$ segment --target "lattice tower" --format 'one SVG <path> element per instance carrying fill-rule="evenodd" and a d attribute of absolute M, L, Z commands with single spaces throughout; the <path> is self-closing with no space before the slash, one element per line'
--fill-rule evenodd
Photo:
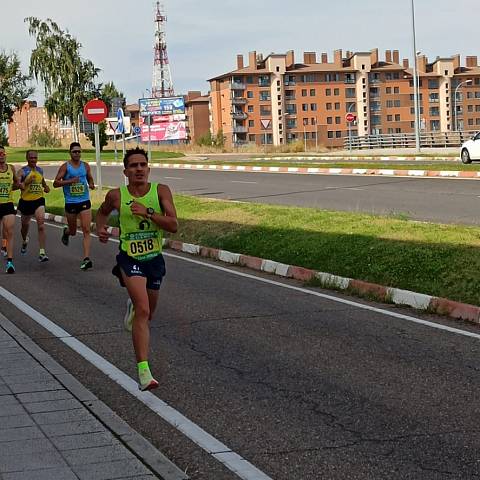
<path fill-rule="evenodd" d="M 167 51 L 166 30 L 166 25 L 167 19 L 164 7 L 160 2 L 156 2 L 156 9 L 154 17 L 155 27 L 154 63 L 152 85 L 152 97 L 156 98 L 174 96 L 174 91 Z"/>

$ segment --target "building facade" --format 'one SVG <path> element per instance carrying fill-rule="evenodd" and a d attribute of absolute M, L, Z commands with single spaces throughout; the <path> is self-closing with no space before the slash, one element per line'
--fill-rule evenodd
<path fill-rule="evenodd" d="M 270 54 L 265 58 L 255 52 L 250 52 L 246 67 L 243 55 L 237 55 L 237 69 L 208 80 L 211 86 L 210 101 L 212 134 L 216 135 L 221 130 L 229 146 L 248 143 L 280 145 L 300 140 L 311 146 L 341 147 L 346 137 L 382 134 L 409 133 L 414 132 L 415 122 L 413 71 L 407 59 L 401 61 L 398 50 L 387 50 L 382 60 L 377 49 L 367 52 L 344 52 L 336 50 L 330 62 L 327 53 L 322 53 L 319 61 L 315 52 L 305 52 L 301 63 L 295 62 L 293 50 L 283 54 Z M 448 58 L 438 58 L 430 64 L 424 55 L 417 57 L 417 72 L 419 88 L 419 123 L 421 130 L 446 132 L 454 130 L 480 130 L 480 71 L 476 56 L 466 57 L 466 66 L 461 66 L 459 55 Z M 356 119 L 349 123 L 346 117 L 350 112 Z"/>
<path fill-rule="evenodd" d="M 14 114 L 12 120 L 8 124 L 8 138 L 10 146 L 15 147 L 28 147 L 30 138 L 35 129 L 41 130 L 46 129 L 54 136 L 63 142 L 68 142 L 72 141 L 73 135 L 73 131 L 69 122 L 60 122 L 55 118 L 49 119 L 46 109 L 43 107 L 38 107 L 36 101 L 28 101 L 23 104 L 22 108 L 18 109 Z"/>

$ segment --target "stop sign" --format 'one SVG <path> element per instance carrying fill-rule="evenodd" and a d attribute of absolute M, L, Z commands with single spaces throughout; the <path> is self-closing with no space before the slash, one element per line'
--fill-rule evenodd
<path fill-rule="evenodd" d="M 351 122 L 355 121 L 356 117 L 355 115 L 351 113 L 347 113 L 345 117 L 347 122 L 348 122 L 352 123 Z"/>
<path fill-rule="evenodd" d="M 108 111 L 106 104 L 101 100 L 95 99 L 87 102 L 84 108 L 84 115 L 87 119 L 89 121 L 93 123 L 99 123 L 107 117 Z"/>

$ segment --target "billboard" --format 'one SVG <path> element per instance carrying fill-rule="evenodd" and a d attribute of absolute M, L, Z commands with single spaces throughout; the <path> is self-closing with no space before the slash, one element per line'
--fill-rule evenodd
<path fill-rule="evenodd" d="M 139 99 L 140 117 L 154 116 L 161 116 L 168 115 L 185 114 L 185 103 L 183 97 L 165 97 L 163 98 L 145 98 Z"/>
<path fill-rule="evenodd" d="M 185 140 L 187 138 L 186 131 L 186 125 L 185 121 L 177 121 L 173 122 L 153 122 L 149 130 L 148 123 L 142 122 L 141 127 L 142 128 L 141 137 L 142 142 L 148 142 L 148 140 L 153 141 Z"/>

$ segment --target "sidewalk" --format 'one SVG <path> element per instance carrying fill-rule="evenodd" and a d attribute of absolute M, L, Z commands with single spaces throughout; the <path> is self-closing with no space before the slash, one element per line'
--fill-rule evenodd
<path fill-rule="evenodd" d="M 81 479 L 88 480 L 127 479 L 144 480 L 148 479 L 181 480 L 189 478 L 90 392 L 56 362 L 13 325 L 10 321 L 0 314 L 0 480 L 62 480 Z"/>

